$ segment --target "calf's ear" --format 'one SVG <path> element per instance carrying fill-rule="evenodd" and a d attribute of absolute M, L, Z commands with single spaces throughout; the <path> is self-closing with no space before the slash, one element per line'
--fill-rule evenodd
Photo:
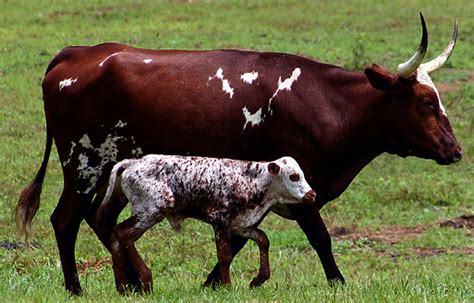
<path fill-rule="evenodd" d="M 280 168 L 276 163 L 272 162 L 268 164 L 268 170 L 270 174 L 275 176 L 276 174 L 277 176 L 280 171 Z"/>

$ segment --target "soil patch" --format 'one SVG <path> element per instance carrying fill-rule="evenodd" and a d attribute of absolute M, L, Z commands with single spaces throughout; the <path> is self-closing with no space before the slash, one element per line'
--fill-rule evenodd
<path fill-rule="evenodd" d="M 101 270 L 105 267 L 111 267 L 113 261 L 109 258 L 100 258 L 102 259 L 98 259 L 86 260 L 78 262 L 77 266 L 78 270 L 80 276 L 86 276 L 91 270 L 94 274 L 95 273 Z"/>
<path fill-rule="evenodd" d="M 464 215 L 446 220 L 433 224 L 422 224 L 414 226 L 408 226 L 393 225 L 387 226 L 380 230 L 372 230 L 366 227 L 358 228 L 351 228 L 343 226 L 339 226 L 333 227 L 330 231 L 331 235 L 337 238 L 351 240 L 357 240 L 363 238 L 373 241 L 384 241 L 393 244 L 410 239 L 424 232 L 430 228 L 437 226 L 445 228 L 449 227 L 458 229 L 463 228 L 467 229 L 469 235 L 473 235 L 474 230 L 474 215 Z"/>
<path fill-rule="evenodd" d="M 422 233 L 430 227 L 430 225 L 419 225 L 411 227 L 402 226 L 398 225 L 393 225 L 385 227 L 381 230 L 371 230 L 367 228 L 356 228 L 352 230 L 345 227 L 337 227 L 331 230 L 331 234 L 337 238 L 354 241 L 360 239 L 367 239 L 371 241 L 383 241 L 388 243 L 393 244 L 410 239 Z"/>
<path fill-rule="evenodd" d="M 466 229 L 469 236 L 474 236 L 474 215 L 463 215 L 454 218 L 430 224 L 422 224 L 414 226 L 406 226 L 394 225 L 386 226 L 379 230 L 372 230 L 366 227 L 360 227 L 351 228 L 343 226 L 334 227 L 330 230 L 330 234 L 337 239 L 344 240 L 348 240 L 354 243 L 361 240 L 371 242 L 386 242 L 392 245 L 400 242 L 409 240 L 423 233 L 429 229 L 438 227 L 445 228 L 454 228 L 458 229 L 462 228 Z M 462 247 L 450 247 L 444 248 L 424 247 L 414 248 L 410 249 L 408 254 L 401 254 L 390 248 L 386 249 L 374 249 L 374 253 L 379 256 L 387 256 L 395 259 L 399 257 L 410 258 L 411 256 L 424 257 L 437 256 L 445 254 L 467 254 L 474 255 L 474 247 Z"/>
<path fill-rule="evenodd" d="M 457 229 L 460 228 L 474 229 L 474 215 L 464 215 L 458 217 L 440 222 L 439 225 L 441 227 L 452 227 Z"/>

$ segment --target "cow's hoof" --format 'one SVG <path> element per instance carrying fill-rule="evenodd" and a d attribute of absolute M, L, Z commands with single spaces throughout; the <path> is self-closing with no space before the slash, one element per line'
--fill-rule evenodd
<path fill-rule="evenodd" d="M 346 284 L 344 277 L 340 276 L 342 277 L 336 277 L 328 279 L 328 283 L 330 287 L 332 287 L 345 286 Z"/>

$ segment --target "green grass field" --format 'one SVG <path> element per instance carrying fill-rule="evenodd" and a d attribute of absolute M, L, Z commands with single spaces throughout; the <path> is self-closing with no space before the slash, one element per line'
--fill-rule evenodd
<path fill-rule="evenodd" d="M 193 220 L 185 221 L 183 234 L 174 234 L 166 222 L 151 229 L 137 245 L 154 276 L 154 293 L 149 295 L 122 297 L 116 294 L 109 255 L 86 224 L 81 226 L 76 249 L 84 295 L 74 301 L 167 301 L 198 302 L 231 301 L 362 302 L 473 302 L 474 262 L 473 256 L 474 144 L 473 130 L 474 108 L 474 2 L 469 0 L 451 1 L 377 1 L 270 1 L 165 1 L 18 1 L 0 0 L 0 236 L 0 301 L 54 302 L 67 300 L 54 235 L 49 218 L 61 194 L 62 180 L 60 164 L 54 151 L 49 163 L 40 209 L 34 220 L 33 249 L 12 249 L 12 245 L 23 241 L 16 235 L 12 214 L 20 192 L 34 176 L 41 162 L 45 140 L 44 114 L 40 86 L 47 64 L 60 49 L 69 45 L 92 45 L 111 40 L 146 48 L 188 49 L 237 48 L 295 53 L 360 71 L 373 61 L 393 71 L 399 63 L 409 58 L 418 45 L 421 33 L 418 12 L 423 11 L 430 32 L 427 59 L 439 55 L 451 37 L 454 18 L 458 18 L 460 27 L 458 43 L 450 60 L 432 78 L 439 88 L 455 132 L 465 151 L 463 161 L 450 166 L 439 166 L 434 161 L 383 155 L 366 167 L 343 195 L 322 209 L 323 216 L 333 234 L 333 247 L 337 261 L 348 283 L 346 287 L 328 288 L 319 260 L 296 223 L 270 214 L 261 225 L 271 240 L 270 259 L 273 277 L 262 287 L 250 291 L 247 286 L 258 268 L 258 249 L 252 242 L 247 245 L 232 264 L 233 287 L 214 290 L 199 287 L 216 261 L 212 230 L 209 226 Z"/>

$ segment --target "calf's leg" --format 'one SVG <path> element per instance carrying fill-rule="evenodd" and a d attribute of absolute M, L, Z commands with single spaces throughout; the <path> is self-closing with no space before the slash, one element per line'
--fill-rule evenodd
<path fill-rule="evenodd" d="M 230 244 L 230 234 L 225 230 L 219 229 L 218 227 L 214 227 L 216 245 L 218 262 L 220 271 L 221 283 L 225 285 L 231 285 L 230 274 L 230 265 L 232 258 L 232 252 Z"/>
<path fill-rule="evenodd" d="M 128 258 L 131 262 L 134 268 L 138 273 L 141 288 L 137 291 L 152 292 L 152 274 L 138 253 L 134 244 L 143 234 L 147 230 L 155 224 L 163 220 L 163 216 L 158 214 L 154 214 L 146 218 L 151 220 L 144 220 L 136 215 L 132 215 L 130 218 L 115 226 L 113 234 L 111 238 L 112 242 L 111 245 L 114 270 L 116 281 L 122 281 L 125 270 L 123 262 L 124 258 Z M 126 289 L 126 285 L 117 284 L 117 290 L 122 294 Z"/>
<path fill-rule="evenodd" d="M 247 243 L 248 239 L 235 235 L 231 235 L 229 240 L 231 255 L 231 261 L 237 254 L 245 245 Z M 205 287 L 211 286 L 212 287 L 216 287 L 214 286 L 221 284 L 220 267 L 219 261 L 214 267 L 212 271 L 209 274 L 206 280 L 203 285 Z"/>
<path fill-rule="evenodd" d="M 260 252 L 260 266 L 258 275 L 250 282 L 250 287 L 257 287 L 259 286 L 269 279 L 270 275 L 270 270 L 268 254 L 269 247 L 270 243 L 265 233 L 261 229 L 251 227 L 239 232 L 239 235 L 249 238 L 256 242 L 259 248 Z"/>

